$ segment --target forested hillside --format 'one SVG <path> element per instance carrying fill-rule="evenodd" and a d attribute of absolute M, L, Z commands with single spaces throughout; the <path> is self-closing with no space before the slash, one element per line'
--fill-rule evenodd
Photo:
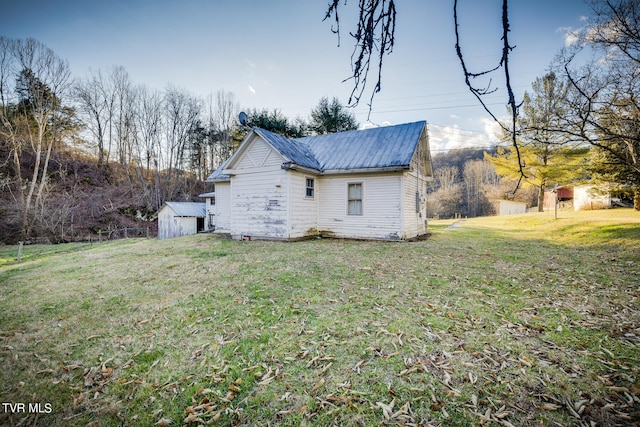
<path fill-rule="evenodd" d="M 459 215 L 463 217 L 471 217 L 495 215 L 498 211 L 499 199 L 505 199 L 516 200 L 526 202 L 528 206 L 534 206 L 536 202 L 535 197 L 536 189 L 526 185 L 517 186 L 515 181 L 504 179 L 497 175 L 494 166 L 485 158 L 496 154 L 496 149 L 470 149 L 453 150 L 439 153 L 433 157 L 434 180 L 429 186 L 428 205 L 428 213 L 430 217 L 449 218 Z"/>
<path fill-rule="evenodd" d="M 251 126 L 258 126 L 292 137 L 354 129 L 359 125 L 337 99 L 322 98 L 308 118 L 287 119 L 276 109 L 248 109 L 247 121 L 243 127 L 238 121 L 239 105 L 233 93 L 222 90 L 203 98 L 171 85 L 160 91 L 132 81 L 124 68 L 116 66 L 105 72 L 99 70 L 82 77 L 72 76 L 67 61 L 35 39 L 12 39 L 0 36 L 0 191 L 0 243 L 39 240 L 58 242 L 95 237 L 98 231 L 108 232 L 125 227 L 154 227 L 154 215 L 164 202 L 198 200 L 197 195 L 209 190 L 204 181 L 215 168 L 230 156 Z"/>

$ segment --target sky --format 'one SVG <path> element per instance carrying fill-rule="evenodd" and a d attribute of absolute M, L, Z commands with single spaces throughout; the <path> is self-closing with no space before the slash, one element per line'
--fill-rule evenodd
<path fill-rule="evenodd" d="M 76 0 L 0 0 L 0 35 L 15 38 L 33 37 L 67 60 L 75 78 L 83 78 L 98 70 L 108 74 L 114 66 L 123 66 L 134 83 L 161 90 L 171 85 L 204 98 L 219 91 L 232 91 L 243 109 L 278 109 L 288 118 L 307 117 L 322 97 L 337 98 L 345 105 L 354 86 L 350 78 L 353 40 L 348 34 L 355 29 L 357 0 L 340 1 L 340 40 L 331 30 L 336 28 L 333 19 L 324 21 L 328 0 L 153 0 Z M 429 124 L 431 147 L 434 152 L 471 146 L 486 147 L 495 142 L 496 125 L 465 86 L 463 73 L 456 55 L 452 0 L 396 0 L 397 15 L 395 45 L 392 53 L 383 60 L 382 91 L 375 96 L 370 116 L 368 102 L 374 82 L 372 78 L 359 106 L 351 109 L 361 126 L 405 123 L 426 120 Z M 510 41 L 515 47 L 510 58 L 512 84 L 519 101 L 535 78 L 544 75 L 554 57 L 566 44 L 570 31 L 582 27 L 591 10 L 582 0 L 510 0 L 509 18 L 511 24 Z M 472 73 L 497 66 L 501 52 L 501 0 L 458 0 L 462 52 Z M 503 116 L 506 112 L 503 74 L 496 74 L 492 82 L 499 91 L 485 100 L 496 116 Z"/>

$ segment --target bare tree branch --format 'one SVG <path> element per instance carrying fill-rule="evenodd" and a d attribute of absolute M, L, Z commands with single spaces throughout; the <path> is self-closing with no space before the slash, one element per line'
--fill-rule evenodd
<path fill-rule="evenodd" d="M 356 31 L 349 34 L 357 41 L 351 56 L 352 70 L 353 75 L 343 81 L 354 80 L 354 86 L 347 104 L 352 107 L 357 106 L 364 92 L 372 63 L 372 57 L 377 51 L 377 80 L 369 100 L 369 118 L 372 111 L 372 106 L 375 95 L 381 90 L 383 56 L 392 52 L 395 41 L 396 10 L 394 0 L 360 0 L 358 22 Z M 338 35 L 338 45 L 340 45 L 340 24 L 338 11 L 340 4 L 340 0 L 331 0 L 324 20 L 334 17 L 336 27 L 331 30 Z"/>
<path fill-rule="evenodd" d="M 501 59 L 498 65 L 491 69 L 475 73 L 470 72 L 463 56 L 460 41 L 458 12 L 458 1 L 454 0 L 454 18 L 456 45 L 455 46 L 457 55 L 460 61 L 465 77 L 465 83 L 487 113 L 500 125 L 503 130 L 511 135 L 512 145 L 516 153 L 519 167 L 520 178 L 513 192 L 517 191 L 522 180 L 526 177 L 517 139 L 517 132 L 516 128 L 520 105 L 516 102 L 511 83 L 509 64 L 509 54 L 515 48 L 509 44 L 508 34 L 510 30 L 508 15 L 508 0 L 503 0 L 502 11 L 502 23 L 503 33 L 502 37 L 503 45 Z M 504 125 L 488 107 L 482 98 L 482 96 L 495 92 L 498 88 L 490 89 L 491 81 L 488 86 L 482 89 L 474 87 L 471 80 L 478 77 L 487 75 L 498 70 L 503 67 L 504 73 L 505 83 L 508 95 L 508 104 L 511 114 L 511 128 Z"/>

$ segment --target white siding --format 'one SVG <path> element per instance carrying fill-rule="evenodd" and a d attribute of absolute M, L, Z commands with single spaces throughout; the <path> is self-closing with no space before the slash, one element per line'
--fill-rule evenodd
<path fill-rule="evenodd" d="M 175 212 L 168 206 L 164 206 L 158 213 L 158 239 L 165 239 L 189 235 L 197 233 L 197 219 L 194 217 L 179 217 L 175 216 Z"/>
<path fill-rule="evenodd" d="M 259 138 L 254 138 L 244 154 L 237 164 L 236 169 L 251 169 L 255 168 L 280 166 L 284 160 L 280 155 L 271 148 L 271 146 Z"/>
<path fill-rule="evenodd" d="M 211 207 L 215 209 L 215 233 L 231 233 L 231 203 L 230 182 L 219 182 L 215 184 L 216 190 L 216 205 Z"/>
<path fill-rule="evenodd" d="M 310 174 L 306 175 L 298 172 L 289 172 L 289 188 L 290 216 L 289 220 L 290 226 L 289 238 L 294 239 L 309 236 L 317 235 L 318 219 L 318 198 L 321 190 L 319 178 Z M 314 198 L 306 197 L 306 178 L 314 178 Z"/>
<path fill-rule="evenodd" d="M 603 191 L 592 185 L 582 185 L 574 187 L 574 210 L 593 210 L 611 208 L 611 194 Z"/>
<path fill-rule="evenodd" d="M 206 217 L 205 215 L 204 231 L 208 231 L 216 226 L 216 210 L 215 212 L 216 206 L 211 204 L 211 197 L 206 197 L 205 199 Z"/>
<path fill-rule="evenodd" d="M 499 216 L 518 214 L 523 214 L 527 212 L 527 205 L 525 202 L 521 202 L 505 200 L 499 200 Z"/>
<path fill-rule="evenodd" d="M 288 205 L 287 172 L 279 168 L 264 168 L 258 172 L 252 173 L 239 173 L 233 177 L 231 192 L 231 229 L 234 237 L 250 236 L 254 238 L 267 238 L 284 239 L 288 238 Z"/>
<path fill-rule="evenodd" d="M 401 174 L 367 175 L 363 174 L 355 175 L 339 175 L 323 177 L 320 181 L 318 196 L 318 229 L 321 234 L 334 237 L 397 240 L 402 237 L 401 211 L 402 200 L 401 181 Z M 347 215 L 347 184 L 361 182 L 363 186 L 363 215 Z"/>
<path fill-rule="evenodd" d="M 409 172 L 404 174 L 403 179 L 403 210 L 402 214 L 403 220 L 403 239 L 410 239 L 426 233 L 426 181 L 420 177 L 414 172 Z M 416 210 L 416 192 L 418 195 L 419 211 Z"/>

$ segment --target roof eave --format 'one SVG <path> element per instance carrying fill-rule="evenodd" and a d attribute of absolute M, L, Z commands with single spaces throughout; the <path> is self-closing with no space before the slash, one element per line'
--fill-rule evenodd
<path fill-rule="evenodd" d="M 229 182 L 231 177 L 229 176 L 226 177 L 210 178 L 208 178 L 204 181 L 207 182 L 214 183 L 221 182 Z"/>
<path fill-rule="evenodd" d="M 322 171 L 312 168 L 299 165 L 292 162 L 284 162 L 286 163 L 282 163 L 281 168 L 285 170 L 294 170 L 307 173 L 318 175 L 322 174 Z"/>
<path fill-rule="evenodd" d="M 400 165 L 398 166 L 393 166 L 361 168 L 339 169 L 333 169 L 325 170 L 321 173 L 324 175 L 351 174 L 360 173 L 370 173 L 393 172 L 403 172 L 411 169 L 410 165 Z"/>

